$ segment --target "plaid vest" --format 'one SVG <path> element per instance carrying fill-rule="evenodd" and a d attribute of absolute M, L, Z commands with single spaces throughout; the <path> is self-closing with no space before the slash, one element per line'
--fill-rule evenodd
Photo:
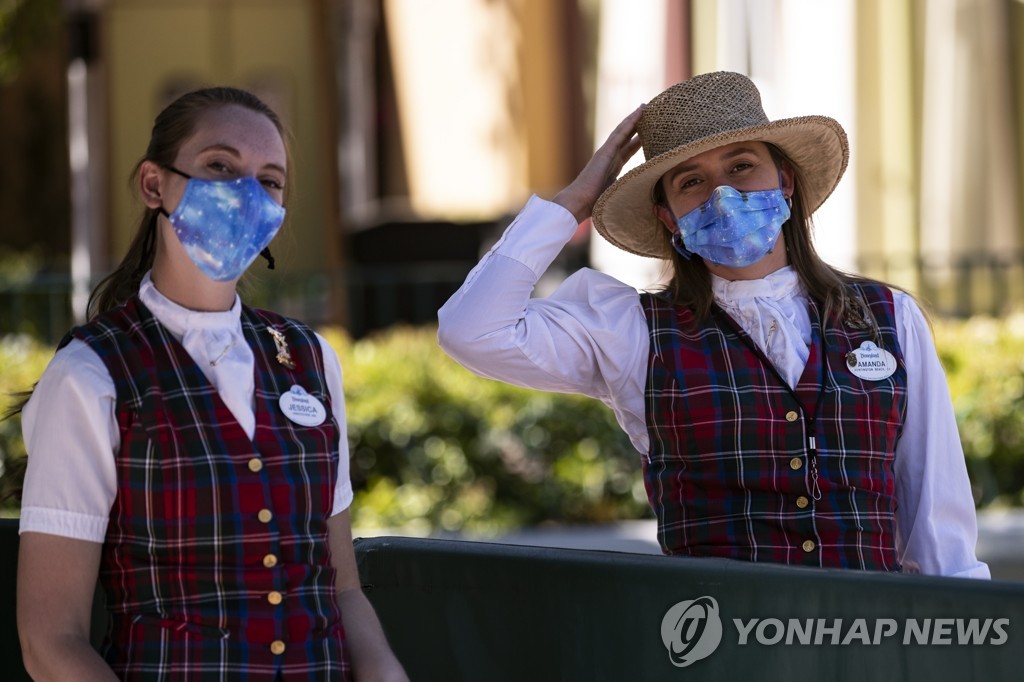
<path fill-rule="evenodd" d="M 870 329 L 831 318 L 821 323 L 817 304 L 808 304 L 813 335 L 808 362 L 796 388 L 792 390 L 746 333 L 716 305 L 707 325 L 698 325 L 691 311 L 649 293 L 641 296 L 651 340 L 645 395 L 646 417 L 651 445 L 643 464 L 649 502 L 658 520 L 658 538 L 665 554 L 724 557 L 752 561 L 890 571 L 900 571 L 894 540 L 895 487 L 893 462 L 906 410 L 906 371 L 896 334 L 893 297 L 886 287 L 862 284 L 851 287 L 869 306 L 878 326 L 878 339 Z M 882 380 L 861 380 L 847 366 L 847 354 L 870 340 L 896 356 L 897 370 Z"/>
<path fill-rule="evenodd" d="M 328 544 L 327 518 L 331 515 L 338 456 L 338 426 L 332 415 L 319 344 L 313 333 L 303 325 L 265 311 L 242 308 L 242 331 L 255 357 L 255 434 L 251 441 L 187 352 L 136 297 L 68 335 L 85 341 L 102 359 L 114 381 L 121 446 L 116 458 L 117 488 L 99 570 L 111 618 L 103 652 L 114 671 L 124 680 L 273 680 L 280 672 L 289 680 L 337 680 L 349 677 L 349 665 Z M 319 426 L 305 427 L 288 420 L 278 405 L 279 397 L 297 383 L 327 409 L 327 420 Z M 290 371 L 276 360 L 277 350 L 268 326 L 284 334 L 295 368 Z"/>

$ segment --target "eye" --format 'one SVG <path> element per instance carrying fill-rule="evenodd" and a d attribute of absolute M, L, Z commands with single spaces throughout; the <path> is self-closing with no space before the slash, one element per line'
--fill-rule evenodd
<path fill-rule="evenodd" d="M 232 172 L 229 166 L 220 161 L 215 161 L 208 162 L 206 167 L 216 173 L 223 174 L 228 174 Z"/>
<path fill-rule="evenodd" d="M 696 177 L 690 177 L 683 180 L 679 185 L 679 190 L 686 190 L 694 187 L 701 183 L 700 179 Z"/>
<path fill-rule="evenodd" d="M 753 167 L 751 163 L 745 161 L 737 163 L 732 169 L 731 172 L 734 173 L 738 173 L 744 171 Z"/>
<path fill-rule="evenodd" d="M 281 191 L 284 189 L 284 183 L 276 178 L 268 177 L 259 179 L 261 183 L 265 188 Z"/>

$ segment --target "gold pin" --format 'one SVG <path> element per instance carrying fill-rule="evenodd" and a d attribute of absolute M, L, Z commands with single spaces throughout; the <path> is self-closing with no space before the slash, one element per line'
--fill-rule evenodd
<path fill-rule="evenodd" d="M 288 369 L 295 370 L 295 364 L 291 357 L 286 340 L 283 334 L 272 327 L 267 327 L 274 340 L 278 352 L 276 358 L 277 361 Z"/>

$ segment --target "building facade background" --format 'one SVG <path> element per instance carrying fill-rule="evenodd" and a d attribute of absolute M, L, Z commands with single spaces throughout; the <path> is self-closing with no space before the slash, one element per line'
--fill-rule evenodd
<path fill-rule="evenodd" d="M 550 197 L 573 177 L 622 116 L 669 85 L 693 74 L 721 69 L 745 72 L 759 85 L 770 118 L 816 113 L 836 117 L 851 136 L 851 163 L 842 184 L 816 216 L 818 249 L 834 265 L 908 287 L 941 315 L 1004 314 L 1024 304 L 1022 173 L 1024 108 L 1024 4 L 1016 0 L 392 0 L 182 0 L 24 0 L 6 4 L 0 19 L 0 127 L 0 330 L 58 334 L 71 316 L 81 317 L 88 291 L 126 249 L 141 208 L 127 182 L 157 112 L 175 95 L 200 85 L 229 84 L 252 89 L 277 109 L 293 133 L 295 188 L 286 229 L 274 244 L 279 270 L 252 273 L 253 298 L 317 323 L 342 324 L 357 336 L 397 322 L 426 322 L 531 193 Z M 661 264 L 620 253 L 583 226 L 555 270 L 590 264 L 643 288 L 657 284 Z"/>

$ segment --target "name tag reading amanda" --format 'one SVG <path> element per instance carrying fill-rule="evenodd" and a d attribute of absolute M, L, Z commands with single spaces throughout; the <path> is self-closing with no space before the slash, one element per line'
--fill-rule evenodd
<path fill-rule="evenodd" d="M 279 405 L 285 416 L 292 421 L 303 426 L 318 426 L 326 420 L 326 410 L 323 404 L 314 396 L 310 394 L 301 386 L 293 385 L 287 393 L 280 395 Z"/>
<path fill-rule="evenodd" d="M 850 352 L 846 356 L 846 361 L 852 373 L 859 378 L 866 380 L 877 381 L 888 378 L 895 372 L 897 365 L 895 357 L 885 349 L 879 348 L 871 341 L 864 341 L 859 348 Z"/>

